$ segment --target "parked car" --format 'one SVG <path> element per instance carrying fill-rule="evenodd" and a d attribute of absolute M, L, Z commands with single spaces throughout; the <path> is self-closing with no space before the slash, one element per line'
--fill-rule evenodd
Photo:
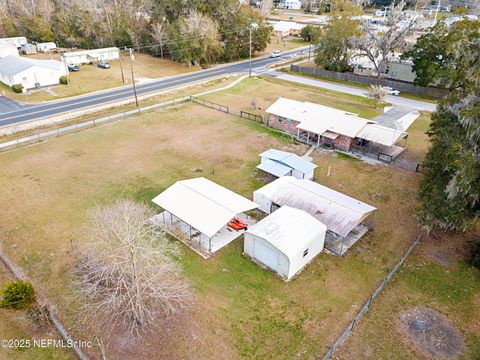
<path fill-rule="evenodd" d="M 78 65 L 70 64 L 68 66 L 67 64 L 68 71 L 73 72 L 75 72 L 80 71 L 80 67 Z"/>
<path fill-rule="evenodd" d="M 386 86 L 382 88 L 387 91 L 388 95 L 400 96 L 398 95 L 400 95 L 400 91 L 391 87 L 389 87 Z"/>
<path fill-rule="evenodd" d="M 96 64 L 98 65 L 97 66 L 100 68 L 104 69 L 108 69 L 110 68 L 110 64 L 107 62 L 100 62 Z"/>
<path fill-rule="evenodd" d="M 270 54 L 271 59 L 272 58 L 276 58 L 281 56 L 282 55 L 282 51 L 278 50 L 276 50 L 274 51 Z"/>

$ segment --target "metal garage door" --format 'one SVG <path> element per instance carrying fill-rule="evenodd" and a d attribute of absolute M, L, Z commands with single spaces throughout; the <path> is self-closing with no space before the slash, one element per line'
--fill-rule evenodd
<path fill-rule="evenodd" d="M 279 261 L 279 256 L 278 252 L 271 248 L 266 246 L 260 241 L 255 241 L 254 246 L 254 257 L 259 261 L 274 271 L 278 271 Z"/>

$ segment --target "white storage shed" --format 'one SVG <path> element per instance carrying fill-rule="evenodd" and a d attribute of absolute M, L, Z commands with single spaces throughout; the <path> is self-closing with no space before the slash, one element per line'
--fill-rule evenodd
<path fill-rule="evenodd" d="M 312 180 L 314 177 L 314 171 L 317 166 L 306 159 L 292 153 L 274 149 L 270 149 L 260 154 L 261 162 L 257 167 L 258 169 L 274 176 L 274 177 L 289 176 L 294 176 L 295 178 Z"/>
<path fill-rule="evenodd" d="M 245 232 L 244 239 L 244 253 L 249 256 L 252 260 L 280 275 L 284 280 L 288 281 L 317 255 L 323 250 L 326 233 L 327 229 L 325 225 L 315 218 L 304 211 L 290 207 L 284 206 L 259 222 Z"/>

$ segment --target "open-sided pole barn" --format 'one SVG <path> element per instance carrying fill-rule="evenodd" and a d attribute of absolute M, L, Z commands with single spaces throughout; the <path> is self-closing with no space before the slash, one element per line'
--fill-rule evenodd
<path fill-rule="evenodd" d="M 185 243 L 202 256 L 207 257 L 232 241 L 244 232 L 228 228 L 229 222 L 237 216 L 251 226 L 256 221 L 242 213 L 257 208 L 257 204 L 205 178 L 201 177 L 176 182 L 152 200 L 156 204 L 165 210 L 156 216 L 153 220 L 174 236 Z"/>

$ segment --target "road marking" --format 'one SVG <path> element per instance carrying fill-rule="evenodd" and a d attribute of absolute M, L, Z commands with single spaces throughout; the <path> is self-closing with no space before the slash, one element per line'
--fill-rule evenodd
<path fill-rule="evenodd" d="M 79 101 L 72 104 L 67 104 L 50 108 L 46 109 L 41 109 L 37 111 L 29 112 L 25 114 L 21 114 L 0 119 L 0 127 L 6 121 L 21 117 L 38 114 L 45 112 L 53 111 L 61 109 L 68 107 L 84 104 L 89 102 L 102 100 L 123 95 L 127 95 L 133 92 L 133 89 L 129 88 L 124 92 L 113 94 L 105 94 L 105 96 L 93 98 L 94 99 L 87 99 L 83 101 Z M 147 94 L 152 91 L 144 91 L 155 87 L 167 85 L 181 82 L 186 79 L 175 79 L 175 80 L 158 83 L 143 87 L 137 90 L 137 94 L 139 93 L 143 94 Z M 214 75 L 213 76 L 221 74 L 224 70 L 217 70 L 214 74 L 213 70 L 209 75 Z M 197 78 L 205 75 L 205 73 L 201 74 L 201 76 L 196 76 L 192 78 L 188 78 L 187 80 L 196 80 Z M 123 100 L 128 97 L 126 96 L 122 98 L 111 99 L 114 100 Z M 191 84 L 191 82 L 184 84 L 187 86 Z M 101 103 L 99 104 L 91 104 L 94 105 L 102 105 Z M 154 91 L 158 89 L 151 89 Z M 78 109 L 71 109 L 74 110 L 80 110 Z M 162 88 L 157 90 L 163 90 Z M 205 78 L 209 79 L 210 77 Z"/>
<path fill-rule="evenodd" d="M 20 109 L 17 111 L 30 110 L 37 110 L 4 118 L 0 118 L 0 126 L 9 125 L 17 122 L 5 124 L 5 123 L 18 118 L 54 111 L 69 107 L 73 107 L 90 102 L 96 102 L 114 97 L 111 101 L 116 100 L 120 101 L 125 99 L 129 96 L 122 96 L 132 93 L 133 89 L 131 87 L 117 90 L 107 91 L 103 94 L 98 94 L 99 96 L 85 94 L 85 98 L 92 96 L 94 97 L 75 102 L 68 104 L 62 104 L 62 102 L 58 102 L 58 106 L 51 107 L 53 104 L 44 104 L 30 107 L 26 109 Z M 145 94 L 157 90 L 166 90 L 163 86 L 184 81 L 187 81 L 186 86 L 190 85 L 197 79 L 202 77 L 206 80 L 220 74 L 227 74 L 235 72 L 234 70 L 236 66 L 243 68 L 241 71 L 248 71 L 248 61 L 227 66 L 217 69 L 189 74 L 180 76 L 167 81 L 161 80 L 137 88 L 137 93 Z M 267 57 L 252 60 L 252 65 L 261 65 L 271 63 L 275 63 L 278 59 L 273 60 L 273 58 Z M 44 116 L 53 115 L 58 115 L 67 111 L 61 111 L 54 114 L 47 114 Z M 106 102 L 93 104 L 91 105 L 103 105 L 110 101 L 104 101 Z M 38 119 L 38 117 L 22 121 Z M 65 102 L 73 100 L 66 98 Z M 82 107 L 71 110 L 80 110 Z M 295 53 L 298 49 L 290 51 Z M 162 89 L 155 89 L 160 86 Z M 152 89 L 151 91 L 147 90 Z"/>

